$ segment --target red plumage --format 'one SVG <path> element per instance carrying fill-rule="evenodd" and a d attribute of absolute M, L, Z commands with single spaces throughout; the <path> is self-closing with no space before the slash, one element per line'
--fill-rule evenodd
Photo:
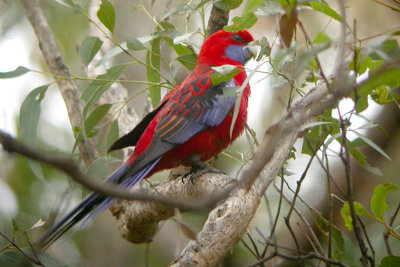
<path fill-rule="evenodd" d="M 244 69 L 243 65 L 252 55 L 246 46 L 254 39 L 246 30 L 235 33 L 226 32 L 222 30 L 209 37 L 201 47 L 196 67 L 193 71 L 182 83 L 167 94 L 156 109 L 150 113 L 128 134 L 118 140 L 109 150 L 113 150 L 129 146 L 135 146 L 135 150 L 126 162 L 106 180 L 110 183 L 117 183 L 124 187 L 129 187 L 159 171 L 176 167 L 180 165 L 204 167 L 202 163 L 219 154 L 243 132 L 247 117 L 248 98 L 250 94 L 250 86 L 246 86 L 243 92 L 238 115 L 231 136 L 230 131 L 232 121 L 235 99 L 235 95 L 224 94 L 224 87 L 241 86 L 247 77 L 245 71 L 240 72 L 230 81 L 216 85 L 212 85 L 211 78 L 215 71 L 213 67 L 229 64 Z M 47 247 L 75 224 L 87 216 L 86 220 L 89 220 L 115 202 L 113 198 L 92 193 L 82 201 L 79 205 L 41 236 L 35 244 L 38 247 Z"/>

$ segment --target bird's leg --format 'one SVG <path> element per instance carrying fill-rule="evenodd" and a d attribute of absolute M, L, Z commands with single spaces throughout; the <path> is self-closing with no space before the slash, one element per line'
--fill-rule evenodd
<path fill-rule="evenodd" d="M 188 173 L 187 173 L 182 176 L 182 181 L 189 176 L 190 176 L 190 181 L 191 181 L 193 185 L 195 180 L 196 179 L 206 173 L 210 173 L 225 174 L 224 172 L 218 169 L 210 167 L 210 166 L 205 163 L 201 161 L 196 157 L 192 155 L 189 160 L 192 165 L 192 167 Z"/>

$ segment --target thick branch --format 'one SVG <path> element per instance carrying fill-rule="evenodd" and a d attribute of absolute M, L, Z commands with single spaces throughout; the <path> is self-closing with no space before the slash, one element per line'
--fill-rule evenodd
<path fill-rule="evenodd" d="M 61 55 L 58 49 L 56 42 L 43 13 L 37 0 L 22 0 L 26 14 L 35 32 L 39 42 L 39 46 L 50 70 L 56 77 L 66 77 L 71 78 L 71 75 L 67 67 L 64 63 Z M 80 99 L 78 87 L 73 79 L 57 79 L 57 82 L 68 111 L 69 118 L 73 129 L 76 127 L 82 127 L 83 124 L 82 119 L 82 103 Z M 89 166 L 93 157 L 96 157 L 96 150 L 90 141 L 86 146 L 82 141 L 79 145 L 80 154 L 86 165 Z"/>
<path fill-rule="evenodd" d="M 117 219 L 117 223 L 123 237 L 133 243 L 137 243 L 150 242 L 158 229 L 159 222 L 174 216 L 174 207 L 157 202 L 137 202 L 119 201 L 109 209 Z M 160 186 L 155 187 L 155 191 L 169 199 L 174 199 L 178 197 L 183 201 L 187 200 L 188 204 L 197 199 L 213 199 L 214 195 L 221 193 L 221 189 L 233 183 L 232 179 L 225 175 L 206 174 L 196 178 L 195 183 L 179 178 L 171 180 Z"/>
<path fill-rule="evenodd" d="M 208 21 L 207 32 L 207 36 L 209 36 L 216 32 L 220 30 L 226 25 L 228 24 L 229 16 L 229 11 L 225 11 L 218 8 L 214 5 L 213 5 L 210 16 Z"/>
<path fill-rule="evenodd" d="M 187 202 L 187 198 L 182 197 L 181 199 L 176 198 L 168 198 L 158 193 L 153 193 L 131 192 L 125 189 L 123 189 L 114 184 L 109 184 L 99 183 L 86 176 L 72 159 L 63 157 L 56 157 L 53 155 L 47 155 L 38 151 L 35 149 L 18 141 L 0 129 L 0 143 L 7 152 L 18 154 L 30 159 L 42 162 L 58 169 L 70 176 L 70 178 L 91 190 L 102 195 L 128 200 L 155 201 L 162 205 L 166 205 L 184 210 L 195 210 L 207 208 L 214 206 L 216 199 L 211 197 L 203 199 L 205 200 L 193 199 Z"/>

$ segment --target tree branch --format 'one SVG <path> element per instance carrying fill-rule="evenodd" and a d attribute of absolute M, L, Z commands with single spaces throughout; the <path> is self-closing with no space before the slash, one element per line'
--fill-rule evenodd
<path fill-rule="evenodd" d="M 83 185 L 89 189 L 99 194 L 128 200 L 153 201 L 159 202 L 162 205 L 166 205 L 184 210 L 197 210 L 212 207 L 215 203 L 215 198 L 204 198 L 207 200 L 200 200 L 196 199 L 188 202 L 186 198 L 179 199 L 175 198 L 168 198 L 156 192 L 151 193 L 133 192 L 121 188 L 113 184 L 109 184 L 99 183 L 89 178 L 83 173 L 72 158 L 57 157 L 38 152 L 37 150 L 18 141 L 0 129 L 0 144 L 2 144 L 3 148 L 10 153 L 15 153 L 23 156 L 52 166 L 62 171 L 71 177 L 75 181 Z"/>
<path fill-rule="evenodd" d="M 56 77 L 67 77 L 72 78 L 70 73 L 62 58 L 53 35 L 37 0 L 22 0 L 25 12 L 35 32 L 39 42 L 39 46 L 50 70 Z M 66 105 L 71 124 L 75 137 L 77 134 L 74 127 L 83 127 L 82 114 L 81 116 L 83 107 L 77 85 L 73 79 L 56 79 L 63 98 Z M 79 145 L 80 156 L 88 167 L 91 163 L 93 158 L 97 158 L 97 152 L 92 141 L 88 140 L 87 144 L 81 142 Z"/>
<path fill-rule="evenodd" d="M 218 8 L 214 5 L 213 4 L 210 16 L 208 21 L 207 32 L 207 37 L 220 30 L 226 25 L 228 24 L 229 16 L 229 11 L 225 11 Z"/>

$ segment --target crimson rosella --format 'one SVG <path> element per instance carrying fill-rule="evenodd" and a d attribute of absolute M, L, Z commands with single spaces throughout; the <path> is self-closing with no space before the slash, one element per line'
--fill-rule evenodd
<path fill-rule="evenodd" d="M 235 102 L 235 94 L 224 94 L 224 88 L 240 87 L 246 79 L 246 72 L 242 71 L 229 81 L 216 85 L 212 85 L 212 76 L 216 70 L 212 68 L 228 64 L 233 65 L 243 70 L 245 63 L 254 55 L 254 51 L 247 46 L 254 38 L 245 30 L 234 33 L 221 30 L 211 36 L 205 41 L 200 50 L 196 67 L 181 84 L 166 94 L 158 107 L 148 114 L 132 131 L 115 142 L 109 150 L 114 150 L 129 146 L 135 146 L 133 153 L 123 165 L 110 175 L 106 182 L 119 184 L 122 188 L 130 188 L 142 180 L 162 170 L 169 169 L 182 165 L 196 167 L 203 170 L 208 166 L 204 163 L 220 153 L 237 138 L 243 132 L 247 117 L 247 110 L 250 87 L 246 85 L 240 103 L 239 112 L 232 133 L 230 131 Z M 77 206 L 47 231 L 36 241 L 35 245 L 40 248 L 46 248 L 56 240 L 69 229 L 84 218 L 87 221 L 113 204 L 116 199 L 95 193 L 91 193 Z"/>

